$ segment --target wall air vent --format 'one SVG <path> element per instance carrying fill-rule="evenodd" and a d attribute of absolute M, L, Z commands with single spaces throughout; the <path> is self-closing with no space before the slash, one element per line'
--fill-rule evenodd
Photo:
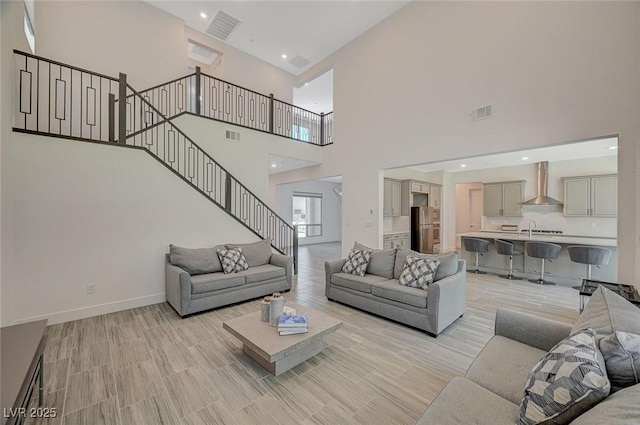
<path fill-rule="evenodd" d="M 492 115 L 492 108 L 491 104 L 486 106 L 478 108 L 472 110 L 470 114 L 471 121 L 474 121 L 491 117 Z"/>
<path fill-rule="evenodd" d="M 225 134 L 225 138 L 228 140 L 235 141 L 240 141 L 240 133 L 238 132 L 233 131 L 229 130 L 226 130 Z"/>
<path fill-rule="evenodd" d="M 232 16 L 221 10 L 219 10 L 213 19 L 206 31 L 206 33 L 219 39 L 225 41 L 234 30 L 236 29 L 240 22 L 240 20 Z"/>
<path fill-rule="evenodd" d="M 302 68 L 309 64 L 310 62 L 309 60 L 298 55 L 297 55 L 288 62 L 298 68 Z"/>

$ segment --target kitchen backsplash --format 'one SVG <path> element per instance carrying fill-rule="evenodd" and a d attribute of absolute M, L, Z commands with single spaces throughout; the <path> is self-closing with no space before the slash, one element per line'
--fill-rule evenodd
<path fill-rule="evenodd" d="M 383 233 L 397 232 L 400 231 L 410 231 L 410 216 L 400 216 L 398 217 L 383 217 Z"/>
<path fill-rule="evenodd" d="M 566 217 L 560 212 L 525 212 L 522 217 L 505 218 L 491 217 L 483 217 L 483 230 L 500 230 L 502 224 L 513 224 L 518 225 L 520 229 L 528 229 L 530 219 L 537 223 L 537 229 L 552 230 L 560 230 L 567 235 L 585 236 L 606 237 L 616 237 L 617 233 L 617 218 L 570 217 Z"/>

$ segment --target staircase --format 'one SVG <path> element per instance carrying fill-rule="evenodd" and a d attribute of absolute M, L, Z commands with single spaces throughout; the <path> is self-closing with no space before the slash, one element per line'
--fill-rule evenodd
<path fill-rule="evenodd" d="M 322 145 L 329 139 L 333 118 L 314 113 L 200 73 L 199 68 L 195 73 L 137 93 L 127 82 L 125 73 L 116 78 L 15 50 L 14 49 L 19 93 L 14 116 L 14 131 L 143 150 L 261 239 L 267 239 L 278 252 L 293 257 L 296 271 L 298 246 L 297 229 L 285 221 L 174 124 L 172 119 L 182 114 L 193 114 L 287 137 L 297 136 L 300 141 L 302 127 L 309 129 L 301 141 Z"/>

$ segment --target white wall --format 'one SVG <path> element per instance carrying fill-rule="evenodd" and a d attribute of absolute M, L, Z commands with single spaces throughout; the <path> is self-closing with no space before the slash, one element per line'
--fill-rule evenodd
<path fill-rule="evenodd" d="M 537 147 L 609 135 L 619 134 L 619 229 L 619 268 L 621 281 L 640 281 L 640 267 L 635 260 L 640 254 L 640 219 L 636 213 L 640 195 L 638 182 L 640 131 L 639 77 L 639 2 L 413 2 L 301 76 L 301 81 L 318 70 L 334 66 L 335 145 L 327 149 L 324 165 L 318 169 L 291 173 L 291 180 L 339 174 L 343 176 L 343 252 L 355 240 L 380 245 L 382 220 L 373 220 L 379 226 L 365 227 L 370 220 L 369 210 L 373 208 L 377 217 L 381 216 L 381 169 Z M 493 105 L 494 118 L 469 122 L 469 110 L 487 104 Z"/>
<path fill-rule="evenodd" d="M 288 222 L 292 223 L 292 196 L 294 192 L 299 192 L 318 193 L 322 194 L 322 228 L 323 236 L 304 238 L 299 239 L 299 244 L 303 245 L 328 242 L 341 241 L 342 215 L 341 201 L 336 196 L 332 189 L 339 183 L 334 183 L 316 180 L 278 185 L 277 188 L 277 213 Z"/>

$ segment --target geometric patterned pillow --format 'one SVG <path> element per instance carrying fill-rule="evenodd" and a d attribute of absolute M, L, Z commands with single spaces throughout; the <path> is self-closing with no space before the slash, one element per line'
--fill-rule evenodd
<path fill-rule="evenodd" d="M 365 276 L 366 271 L 370 258 L 372 250 L 365 250 L 351 249 L 346 261 L 342 269 L 342 272 L 357 275 L 363 277 Z"/>
<path fill-rule="evenodd" d="M 541 359 L 531 372 L 525 388 L 519 416 L 518 425 L 549 424 L 562 424 L 570 422 L 608 396 L 610 391 L 610 383 L 607 377 L 603 356 L 597 348 L 594 329 L 588 328 L 579 331 L 556 345 Z"/>
<path fill-rule="evenodd" d="M 242 252 L 242 247 L 233 247 L 235 248 L 223 249 L 218 249 L 217 252 L 219 258 L 224 272 L 225 274 L 242 271 L 248 269 L 248 264 Z"/>
<path fill-rule="evenodd" d="M 437 260 L 428 259 L 409 255 L 406 258 L 403 270 L 401 274 L 398 282 L 400 285 L 418 288 L 426 290 L 429 285 L 433 283 L 440 262 Z"/>

